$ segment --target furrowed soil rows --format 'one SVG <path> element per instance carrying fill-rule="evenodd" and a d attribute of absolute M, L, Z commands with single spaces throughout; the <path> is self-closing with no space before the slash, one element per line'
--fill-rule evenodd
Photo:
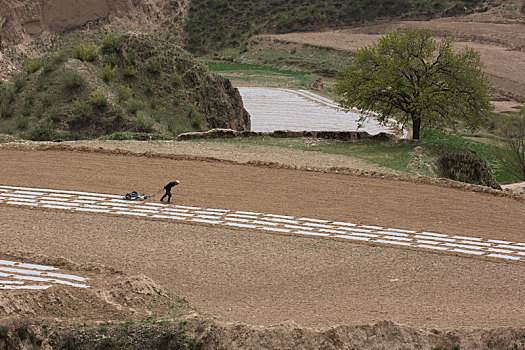
<path fill-rule="evenodd" d="M 522 305 L 525 267 L 520 263 L 498 262 L 381 246 L 370 246 L 317 238 L 284 236 L 234 228 L 195 225 L 84 213 L 22 208 L 0 205 L 1 234 L 0 245 L 7 250 L 21 250 L 73 260 L 79 263 L 96 263 L 114 267 L 130 274 L 144 274 L 177 295 L 181 295 L 203 312 L 224 320 L 266 325 L 292 320 L 303 325 L 362 324 L 386 319 L 419 327 L 477 327 L 522 326 L 525 315 Z M 183 182 L 173 191 L 175 205 L 215 208 L 352 222 L 359 225 L 374 225 L 454 235 L 523 242 L 525 203 L 516 199 L 410 182 L 207 161 L 180 160 L 82 152 L 48 151 L 36 152 L 4 149 L 0 153 L 2 185 L 102 193 L 124 193 L 134 190 L 150 194 L 156 192 L 166 183 L 177 178 Z"/>

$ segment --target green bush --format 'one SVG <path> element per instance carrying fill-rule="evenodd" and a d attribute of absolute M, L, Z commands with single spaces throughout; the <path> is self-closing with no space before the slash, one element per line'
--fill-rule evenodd
<path fill-rule="evenodd" d="M 108 64 L 112 66 L 116 67 L 120 65 L 122 61 L 120 57 L 117 55 L 113 53 L 109 54 L 107 54 L 103 56 L 103 60 L 104 64 Z"/>
<path fill-rule="evenodd" d="M 11 78 L 10 81 L 11 82 L 15 92 L 17 93 L 21 91 L 26 85 L 27 84 L 27 80 L 25 76 L 21 75 L 18 75 Z"/>
<path fill-rule="evenodd" d="M 15 120 L 15 125 L 18 130 L 25 130 L 28 128 L 29 124 L 29 120 L 27 117 L 21 116 L 17 116 Z"/>
<path fill-rule="evenodd" d="M 28 74 L 31 74 L 39 70 L 42 66 L 42 61 L 39 59 L 31 59 L 27 61 L 25 65 L 25 68 Z"/>
<path fill-rule="evenodd" d="M 66 61 L 67 59 L 67 55 L 61 50 L 59 50 L 51 55 L 51 62 L 52 62 L 57 65 Z"/>
<path fill-rule="evenodd" d="M 7 113 L 10 109 L 11 111 L 12 104 L 15 100 L 16 95 L 14 86 L 11 84 L 2 84 L 4 85 L 0 85 L 0 118 L 6 118 L 11 115 L 11 113 Z"/>
<path fill-rule="evenodd" d="M 40 96 L 40 97 L 43 107 L 47 108 L 51 106 L 53 101 L 51 95 L 48 93 L 42 93 Z"/>
<path fill-rule="evenodd" d="M 123 103 L 129 99 L 132 95 L 132 91 L 130 88 L 123 85 L 118 85 L 116 88 L 116 92 L 117 100 L 119 103 Z"/>
<path fill-rule="evenodd" d="M 441 177 L 463 182 L 491 187 L 498 189 L 502 189 L 495 180 L 485 161 L 474 151 L 467 151 L 465 152 L 457 152 L 443 155 L 437 159 L 436 163 L 438 172 Z"/>
<path fill-rule="evenodd" d="M 146 103 L 141 100 L 130 98 L 127 102 L 127 111 L 133 114 L 137 114 L 137 112 L 146 108 Z"/>
<path fill-rule="evenodd" d="M 521 7 L 521 12 L 525 14 L 525 0 L 524 0 Z"/>
<path fill-rule="evenodd" d="M 43 66 L 44 73 L 45 72 L 50 72 L 55 70 L 58 66 L 60 64 L 66 61 L 67 57 L 63 51 L 58 51 L 54 53 L 53 53 L 50 58 L 46 60 Z"/>
<path fill-rule="evenodd" d="M 72 111 L 73 113 L 76 117 L 80 117 L 85 119 L 89 119 L 91 117 L 93 110 L 90 104 L 87 103 L 83 101 L 77 100 L 72 103 L 73 107 Z"/>
<path fill-rule="evenodd" d="M 105 91 L 102 87 L 98 87 L 97 89 L 90 94 L 90 102 L 94 107 L 99 108 L 103 108 L 107 106 L 108 104 L 108 99 Z"/>
<path fill-rule="evenodd" d="M 29 116 L 31 113 L 31 112 L 33 105 L 33 100 L 32 96 L 27 97 L 29 98 L 24 99 L 20 110 L 21 114 L 25 116 Z"/>
<path fill-rule="evenodd" d="M 37 125 L 29 134 L 29 138 L 34 141 L 52 141 L 59 138 L 60 132 L 54 130 L 52 121 L 48 121 L 46 122 L 42 122 Z"/>
<path fill-rule="evenodd" d="M 177 88 L 182 85 L 183 81 L 182 77 L 177 73 L 175 71 L 170 77 L 171 85 L 175 88 Z"/>
<path fill-rule="evenodd" d="M 137 71 L 136 67 L 130 64 L 126 64 L 125 66 L 121 68 L 121 71 L 124 77 L 129 78 L 131 78 L 137 75 Z"/>
<path fill-rule="evenodd" d="M 149 97 L 150 96 L 153 94 L 156 89 L 156 81 L 152 79 L 147 79 L 143 81 L 143 86 L 145 95 Z"/>
<path fill-rule="evenodd" d="M 111 134 L 109 138 L 109 140 L 132 140 L 133 138 L 133 137 L 130 133 L 126 132 L 116 132 L 112 134 Z"/>
<path fill-rule="evenodd" d="M 14 114 L 14 111 L 12 105 L 8 103 L 0 103 L 0 119 L 7 119 L 11 118 Z"/>
<path fill-rule="evenodd" d="M 106 35 L 102 41 L 101 50 L 102 54 L 107 55 L 120 55 L 124 41 L 124 39 L 122 36 L 118 36 L 114 34 L 111 33 Z"/>
<path fill-rule="evenodd" d="M 0 84 L 0 119 L 7 119 L 12 117 L 13 113 L 12 103 L 15 97 L 14 90 L 6 84 Z"/>
<path fill-rule="evenodd" d="M 102 77 L 103 81 L 108 82 L 110 82 L 115 76 L 116 72 L 116 68 L 111 65 L 106 63 L 103 67 L 102 70 Z"/>
<path fill-rule="evenodd" d="M 36 102 L 34 107 L 33 110 L 33 114 L 36 118 L 40 119 L 43 115 L 45 110 L 43 103 L 44 102 L 39 101 L 37 102 Z"/>
<path fill-rule="evenodd" d="M 63 79 L 64 87 L 69 90 L 80 90 L 84 87 L 86 83 L 85 79 L 78 71 L 70 69 L 69 69 L 65 71 L 64 72 Z"/>
<path fill-rule="evenodd" d="M 203 118 L 199 110 L 199 106 L 197 102 L 194 102 L 191 106 L 188 112 L 188 118 L 193 128 L 198 129 L 202 128 L 201 127 L 203 122 Z"/>
<path fill-rule="evenodd" d="M 159 73 L 162 69 L 162 63 L 160 59 L 158 58 L 153 58 L 149 60 L 146 65 L 146 68 L 149 73 L 155 74 Z"/>
<path fill-rule="evenodd" d="M 93 44 L 87 44 L 81 43 L 74 47 L 72 53 L 74 58 L 78 59 L 82 61 L 92 62 L 93 61 L 97 58 L 98 54 L 96 45 L 92 43 Z"/>
<path fill-rule="evenodd" d="M 139 114 L 137 118 L 134 130 L 138 132 L 141 132 L 148 133 L 153 131 L 153 123 L 148 117 L 143 114 Z"/>

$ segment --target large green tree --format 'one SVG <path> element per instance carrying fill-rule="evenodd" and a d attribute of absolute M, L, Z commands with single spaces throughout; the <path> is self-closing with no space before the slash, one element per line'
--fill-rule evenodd
<path fill-rule="evenodd" d="M 352 66 L 344 69 L 337 75 L 336 92 L 339 96 L 341 106 L 346 109 L 356 108 L 362 111 L 375 111 L 380 121 L 386 123 L 391 116 L 404 124 L 412 123 L 413 139 L 419 139 L 421 126 L 430 129 L 450 126 L 460 120 L 470 129 L 475 129 L 483 123 L 490 114 L 492 108 L 489 97 L 489 86 L 483 71 L 479 52 L 469 48 L 456 52 L 451 49 L 453 38 L 445 38 L 438 42 L 432 38 L 432 32 L 427 30 L 411 30 L 404 32 L 393 32 L 381 38 L 377 44 L 357 50 Z"/>

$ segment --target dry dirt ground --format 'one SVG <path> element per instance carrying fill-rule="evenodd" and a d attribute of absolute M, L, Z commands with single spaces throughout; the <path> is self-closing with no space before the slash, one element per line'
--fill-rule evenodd
<path fill-rule="evenodd" d="M 321 46 L 326 46 L 346 50 L 354 51 L 362 47 L 377 42 L 381 36 L 394 30 L 415 29 L 429 29 L 434 31 L 437 36 L 452 36 L 456 39 L 454 45 L 458 49 L 468 46 L 480 51 L 485 71 L 498 92 L 513 100 L 496 102 L 496 111 L 509 113 L 517 111 L 516 107 L 525 104 L 525 72 L 522 68 L 525 64 L 525 15 L 518 12 L 522 2 L 516 1 L 510 1 L 485 13 L 481 13 L 459 17 L 443 18 L 426 21 L 402 21 L 390 23 L 374 24 L 359 27 L 319 32 L 294 33 L 279 35 L 261 35 L 260 38 L 267 38 L 290 42 L 304 43 Z"/>
<path fill-rule="evenodd" d="M 1 235 L 0 244 L 2 253 L 35 254 L 71 261 L 82 266 L 92 264 L 108 266 L 130 276 L 143 275 L 153 280 L 164 290 L 183 297 L 202 314 L 221 320 L 265 326 L 291 322 L 304 326 L 356 325 L 388 320 L 414 327 L 447 329 L 466 328 L 524 327 L 525 267 L 523 263 L 494 262 L 472 258 L 311 238 L 303 238 L 235 229 L 96 215 L 0 206 Z M 216 161 L 198 161 L 87 152 L 0 149 L 1 184 L 121 194 L 132 190 L 153 194 L 168 181 L 177 178 L 183 181 L 173 194 L 177 204 L 315 217 L 334 220 L 350 220 L 359 223 L 525 242 L 525 202 L 511 198 L 405 181 L 313 172 Z M 112 285 L 110 274 L 99 278 L 106 281 L 101 285 Z M 100 317 L 107 316 L 101 308 Z"/>

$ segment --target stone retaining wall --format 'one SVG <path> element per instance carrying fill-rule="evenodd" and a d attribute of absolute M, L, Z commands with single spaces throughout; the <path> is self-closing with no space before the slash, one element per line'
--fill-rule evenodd
<path fill-rule="evenodd" d="M 291 138 L 308 137 L 339 140 L 344 141 L 356 141 L 362 139 L 381 139 L 383 140 L 396 139 L 396 136 L 385 133 L 380 133 L 376 135 L 371 135 L 366 132 L 350 131 L 299 131 L 279 130 L 271 132 L 236 131 L 229 129 L 213 129 L 205 132 L 196 132 L 184 133 L 177 136 L 177 140 L 189 140 L 200 139 L 223 138 L 247 137 L 260 136 L 265 136 L 283 138 Z"/>

